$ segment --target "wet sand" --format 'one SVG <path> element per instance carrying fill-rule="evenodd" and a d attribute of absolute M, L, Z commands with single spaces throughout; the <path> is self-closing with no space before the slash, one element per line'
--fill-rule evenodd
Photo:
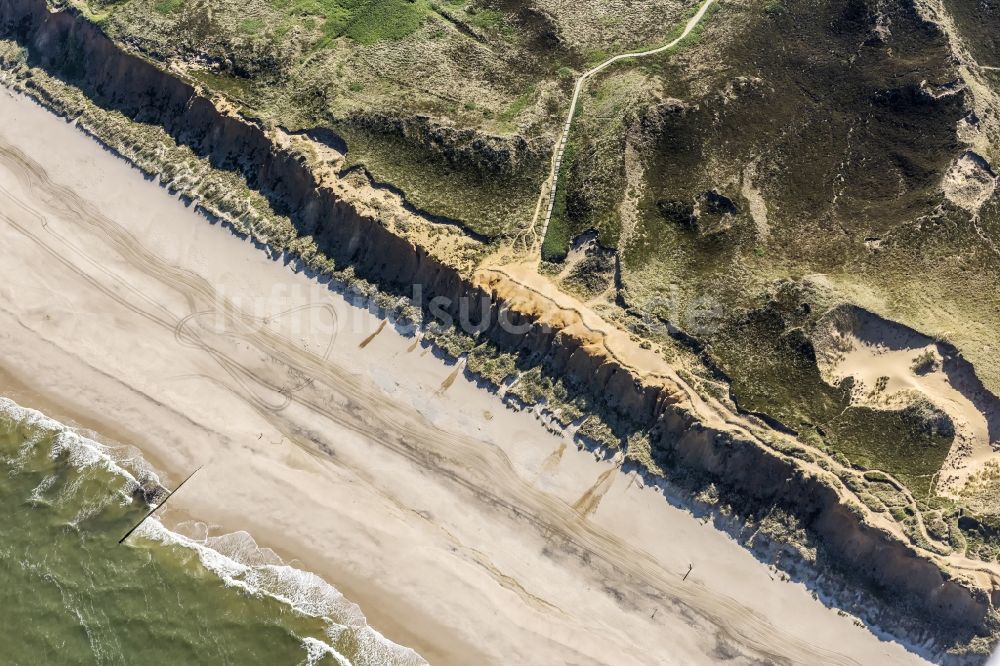
<path fill-rule="evenodd" d="M 0 92 L 0 244 L 4 249 L 0 280 L 0 394 L 138 449 L 175 484 L 200 464 L 205 468 L 170 501 L 166 523 L 204 522 L 213 534 L 244 530 L 300 568 L 318 573 L 358 604 L 376 629 L 436 664 L 515 663 L 697 664 L 765 658 L 788 663 L 914 663 L 920 660 L 896 643 L 885 642 L 815 600 L 803 585 L 783 582 L 728 536 L 667 501 L 661 492 L 543 428 L 531 414 L 508 411 L 497 396 L 479 389 L 447 365 L 373 315 L 200 217 L 79 132 L 36 106 Z"/>

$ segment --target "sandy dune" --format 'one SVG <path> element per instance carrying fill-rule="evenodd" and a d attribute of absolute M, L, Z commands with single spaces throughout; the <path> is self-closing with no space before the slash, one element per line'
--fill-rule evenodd
<path fill-rule="evenodd" d="M 920 333 L 857 308 L 844 308 L 831 313 L 822 324 L 815 341 L 821 370 L 827 382 L 836 386 L 847 376 L 854 377 L 856 388 L 852 395 L 852 402 L 880 408 L 899 408 L 911 403 L 915 397 L 923 397 L 950 416 L 955 428 L 955 440 L 938 481 L 938 492 L 953 494 L 987 463 L 999 460 L 997 449 L 1000 445 L 1000 400 L 984 388 L 971 363 L 957 355 L 953 349 Z M 918 367 L 920 358 L 924 360 L 926 367 Z"/>
<path fill-rule="evenodd" d="M 175 483 L 198 464 L 206 467 L 171 502 L 167 522 L 204 521 L 214 533 L 244 529 L 300 567 L 320 574 L 362 607 L 373 626 L 437 664 L 524 663 L 688 664 L 766 659 L 779 663 L 908 663 L 920 660 L 895 643 L 886 643 L 814 600 L 802 585 L 782 582 L 740 546 L 606 460 L 600 462 L 459 376 L 450 384 L 451 368 L 377 318 L 199 217 L 71 127 L 25 101 L 0 92 L 0 242 L 4 260 L 0 272 L 0 392 L 112 440 L 134 444 Z"/>

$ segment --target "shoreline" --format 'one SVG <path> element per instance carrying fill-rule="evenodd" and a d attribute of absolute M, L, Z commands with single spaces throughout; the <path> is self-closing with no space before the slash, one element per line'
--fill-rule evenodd
<path fill-rule="evenodd" d="M 88 413 L 116 414 L 109 420 L 121 428 L 122 423 L 145 423 L 149 426 L 139 437 L 155 441 L 134 443 L 157 469 L 174 470 L 190 469 L 188 465 L 206 453 L 202 448 L 183 441 L 186 434 L 212 441 L 225 455 L 215 452 L 216 471 L 211 476 L 214 488 L 206 488 L 205 481 L 178 495 L 180 509 L 211 525 L 224 525 L 227 532 L 245 528 L 233 522 L 243 520 L 252 524 L 249 531 L 260 545 L 274 549 L 290 564 L 321 574 L 349 599 L 359 604 L 373 626 L 393 641 L 414 648 L 418 653 L 436 663 L 429 650 L 397 636 L 374 616 L 395 596 L 421 600 L 426 610 L 421 614 L 404 607 L 399 598 L 394 612 L 387 609 L 385 614 L 412 628 L 412 617 L 437 617 L 426 612 L 427 605 L 440 611 L 442 602 L 431 603 L 412 590 L 419 583 L 425 589 L 463 588 L 452 592 L 451 599 L 478 597 L 467 609 L 487 603 L 495 612 L 482 614 L 477 619 L 463 617 L 462 609 L 452 610 L 453 622 L 465 624 L 447 630 L 441 624 L 436 635 L 424 635 L 425 626 L 416 631 L 426 641 L 448 649 L 442 653 L 441 661 L 459 663 L 462 640 L 456 635 L 475 636 L 483 633 L 486 625 L 475 623 L 498 613 L 507 634 L 493 627 L 485 633 L 492 646 L 522 643 L 528 636 L 539 636 L 531 629 L 540 620 L 546 623 L 554 655 L 570 646 L 582 653 L 589 649 L 593 662 L 602 650 L 613 650 L 618 641 L 630 637 L 645 642 L 624 657 L 639 662 L 659 642 L 656 635 L 646 635 L 651 629 L 667 634 L 659 637 L 679 653 L 706 657 L 716 635 L 705 635 L 705 624 L 701 623 L 690 637 L 684 622 L 667 612 L 655 613 L 660 620 L 650 624 L 645 613 L 628 612 L 622 607 L 647 602 L 632 591 L 619 592 L 630 604 L 622 604 L 601 590 L 593 590 L 597 597 L 579 590 L 557 590 L 560 581 L 588 585 L 586 570 L 564 554 L 556 561 L 538 554 L 546 540 L 539 541 L 532 526 L 525 528 L 521 504 L 550 507 L 554 518 L 565 513 L 575 499 L 585 495 L 613 464 L 611 462 L 594 463 L 592 455 L 577 455 L 571 448 L 560 460 L 558 473 L 549 474 L 542 463 L 563 440 L 547 432 L 528 414 L 508 411 L 498 398 L 478 389 L 461 376 L 444 396 L 434 397 L 453 369 L 431 357 L 422 362 L 426 351 L 410 354 L 406 350 L 413 340 L 400 337 L 390 326 L 361 350 L 358 345 L 377 330 L 380 320 L 368 314 L 364 329 L 337 336 L 341 361 L 361 361 L 337 380 L 367 392 L 365 400 L 378 400 L 366 406 L 380 410 L 379 414 L 368 414 L 348 397 L 338 396 L 330 389 L 311 401 L 291 405 L 276 416 L 267 408 L 281 392 L 272 389 L 288 378 L 269 374 L 259 386 L 258 400 L 234 400 L 232 386 L 220 392 L 190 378 L 219 370 L 203 358 L 184 351 L 183 369 L 160 358 L 163 350 L 154 348 L 141 348 L 138 359 L 102 359 L 106 386 L 90 387 L 92 399 L 83 401 L 89 406 L 78 409 L 72 406 L 64 409 L 90 420 Z M 705 557 L 712 557 L 711 551 L 722 550 L 719 562 L 728 561 L 747 576 L 729 574 L 729 579 L 713 583 L 695 596 L 709 596 L 710 603 L 720 593 L 718 586 L 734 585 L 733 592 L 745 603 L 761 593 L 755 586 L 767 585 L 765 567 L 726 536 L 701 530 L 696 519 L 668 506 L 656 493 L 646 492 L 640 502 L 629 493 L 631 482 L 620 475 L 610 475 L 611 486 L 596 488 L 603 491 L 594 513 L 558 527 L 576 538 L 591 537 L 594 529 L 610 530 L 617 523 L 629 523 L 636 508 L 657 501 L 664 506 L 648 515 L 652 521 L 667 515 L 678 530 L 690 532 L 690 548 L 706 548 Z M 837 633 L 845 631 L 865 645 L 854 649 L 875 650 L 881 659 L 912 659 L 898 644 L 881 644 L 871 635 L 811 600 L 805 590 L 789 584 L 774 595 L 794 609 L 767 608 L 769 618 L 800 614 L 827 625 L 819 637 L 809 636 L 830 647 L 843 642 Z M 193 253 L 206 243 L 217 251 L 211 263 L 227 263 L 235 274 L 239 266 L 254 266 L 254 278 L 262 283 L 277 277 L 280 269 L 285 281 L 295 275 L 282 266 L 265 267 L 262 255 L 250 260 L 246 243 L 241 250 L 229 233 L 214 229 L 188 211 L 183 214 L 200 227 L 185 233 Z M 369 553 L 378 556 L 386 549 L 380 545 L 392 539 L 399 546 L 414 548 L 415 557 L 429 547 L 435 558 L 422 558 L 415 567 L 405 556 L 367 567 L 397 574 L 377 587 L 361 572 L 365 564 L 359 561 L 346 561 L 329 577 L 312 564 L 327 561 L 332 571 L 329 553 L 352 547 L 352 538 L 371 541 Z M 642 544 L 648 558 L 650 548 L 659 554 L 652 558 L 659 566 L 683 571 L 682 559 L 691 550 L 649 535 L 650 525 L 628 525 L 623 536 Z M 21 373 L 38 377 L 41 386 L 27 387 L 56 404 L 58 393 L 79 386 L 61 386 L 39 367 L 39 359 L 21 358 Z M 327 525 L 319 534 L 297 531 L 282 521 L 298 515 L 307 527 L 316 527 L 322 520 L 309 520 L 335 514 L 342 522 L 354 521 L 357 530 L 333 530 Z M 437 458 L 423 460 L 420 446 L 408 443 L 394 428 L 399 420 L 426 437 L 445 441 L 418 440 L 445 461 L 436 468 Z M 146 228 L 141 241 L 167 253 L 179 243 L 175 234 Z M 748 628 L 735 619 L 732 631 L 742 651 L 747 640 L 751 647 L 761 645 L 757 632 L 772 630 L 752 623 Z M 328 398 L 343 411 L 351 413 L 351 421 L 327 414 L 318 420 L 305 408 Z M 320 372 L 316 362 L 282 346 L 268 335 L 254 341 L 293 357 L 302 367 Z M 346 505 L 359 502 L 360 495 L 383 507 L 377 514 L 387 524 L 376 530 L 365 524 L 372 514 Z M 23 307 L 12 318 L 8 312 L 0 321 L 30 319 L 36 315 L 26 295 L 14 287 L 11 300 Z M 461 391 L 464 404 L 474 405 L 481 412 L 491 411 L 491 420 L 480 413 L 474 416 L 448 413 L 448 404 Z M 319 439 L 307 454 L 305 446 L 256 445 L 258 431 L 262 438 L 302 438 L 306 443 Z M 269 372 L 254 365 L 246 350 L 227 347 L 225 340 L 211 339 L 245 367 L 253 367 L 254 372 Z M 115 270 L 134 277 L 131 285 L 150 289 L 153 280 L 148 274 L 133 273 L 135 266 L 122 264 L 119 258 Z M 485 497 L 485 508 L 467 505 L 470 512 L 476 512 L 470 519 L 457 506 L 448 506 L 457 498 Z M 563 621 L 547 608 L 576 609 L 578 603 L 586 618 Z M 56 323 L 54 336 L 58 336 L 65 321 L 70 328 L 86 317 L 81 312 L 63 312 L 64 322 Z M 153 197 L 152 191 L 180 212 L 184 208 L 149 182 L 143 196 Z M 787 638 L 788 629 L 774 640 L 794 655 L 803 648 Z M 481 516 L 496 526 L 489 535 L 477 533 L 478 526 L 467 522 Z M 178 294 L 160 294 L 164 300 L 153 309 L 178 308 Z M 140 341 L 146 333 L 153 333 L 128 319 L 127 325 L 138 327 L 122 337 Z M 164 398 L 192 407 L 179 414 L 156 402 Z M 81 238 L 78 244 L 89 251 L 101 250 L 101 238 Z M 325 546 L 291 548 L 287 558 L 278 543 L 323 543 Z M 454 432 L 485 432 L 476 446 Z M 63 122 L 49 116 L 50 121 L 62 125 L 94 150 L 99 148 Z M 593 620 L 603 613 L 620 618 L 620 626 Z M 116 407 L 125 409 L 101 409 L 113 402 L 108 396 L 128 394 Z M 496 543 L 518 546 L 514 556 L 496 550 Z M 324 508 L 342 513 L 330 514 L 307 506 L 302 500 L 311 499 Z M 801 627 L 810 620 L 785 616 L 788 625 Z M 193 382 L 204 404 L 191 405 Z M 525 568 L 525 557 L 540 558 L 540 566 Z M 457 469 L 466 476 L 456 492 L 450 485 L 456 482 Z M 135 373 L 133 361 L 140 360 L 150 367 Z M 669 630 L 659 624 L 666 621 L 678 632 L 670 641 Z M 393 569 L 394 564 L 410 566 L 406 576 Z M 650 580 L 663 583 L 666 580 L 657 572 L 649 572 Z M 86 274 L 94 280 L 103 280 L 91 265 Z M 100 352 L 83 344 L 84 352 L 100 358 Z M 741 590 L 735 580 L 747 578 L 749 587 Z M 161 423 L 145 422 L 149 414 L 156 414 Z M 339 422 L 333 441 L 325 434 Z M 150 368 L 163 373 L 163 377 L 151 379 Z M 654 531 L 669 530 L 672 523 L 657 525 Z M 439 568 L 433 560 L 446 558 L 447 566 Z M 285 507 L 265 506 L 282 498 Z M 246 507 L 254 507 L 254 518 L 246 518 Z M 384 592 L 398 588 L 407 594 L 393 595 Z M 147 390 L 138 400 L 133 387 Z M 58 342 L 65 343 L 73 337 L 64 333 Z M 547 585 L 547 574 L 552 574 L 555 587 Z M 523 443 L 512 435 L 526 432 Z M 198 264 L 211 275 L 213 266 Z M 531 514 L 532 521 L 550 516 Z M 130 380 L 116 383 L 116 374 Z M 589 634 L 600 628 L 609 634 Z M 218 426 L 218 430 L 205 427 L 205 422 Z M 358 308 L 339 310 L 349 315 Z M 132 170 L 132 181 L 142 177 Z M 322 340 L 308 342 L 321 348 Z M 696 603 L 697 599 L 685 598 L 684 603 Z M 323 443 L 334 453 L 323 452 Z M 124 335 L 116 326 L 114 336 Z M 10 345 L 12 332 L 4 336 Z M 220 466 L 226 477 L 218 478 Z M 408 538 L 394 540 L 403 532 Z M 59 294 L 54 284 L 50 294 Z M 11 374 L 19 374 L 17 368 L 10 368 Z M 97 431 L 77 418 L 81 425 Z M 546 492 L 557 500 L 546 500 Z M 707 581 L 698 581 L 699 586 L 709 585 Z M 298 284 L 306 277 L 294 277 Z M 14 330 L 5 324 L 0 330 Z M 353 484 L 355 492 L 344 490 Z M 69 284 L 53 278 L 57 284 Z M 435 475 L 441 473 L 444 484 Z M 217 240 L 207 240 L 214 233 Z"/>
<path fill-rule="evenodd" d="M 213 537 L 242 531 L 246 532 L 256 541 L 259 548 L 265 548 L 275 553 L 284 564 L 318 576 L 325 581 L 337 581 L 334 587 L 349 601 L 364 600 L 363 612 L 369 627 L 395 644 L 412 649 L 430 663 L 438 663 L 439 659 L 461 655 L 462 660 L 479 658 L 483 655 L 471 646 L 453 645 L 449 652 L 442 652 L 437 641 L 430 641 L 425 637 L 446 634 L 447 628 L 427 621 L 389 595 L 383 595 L 345 570 L 314 566 L 323 558 L 304 556 L 293 547 L 283 545 L 281 535 L 270 529 L 239 517 L 232 517 L 231 522 L 206 524 L 190 509 L 176 507 L 176 502 L 156 512 L 156 516 L 167 530 L 185 536 L 192 536 L 193 528 L 204 527 Z M 140 451 L 143 459 L 155 474 L 181 480 L 187 471 L 165 457 L 157 457 L 151 448 L 142 448 L 130 442 L 140 441 L 142 437 L 126 434 L 114 420 L 87 413 L 66 400 L 55 401 L 38 391 L 0 365 L 0 397 L 8 398 L 24 408 L 36 411 L 78 433 L 103 445 L 113 448 L 133 447 Z"/>
<path fill-rule="evenodd" d="M 353 658 L 355 663 L 404 664 L 411 666 L 428 663 L 412 649 L 390 641 L 370 625 L 358 606 L 323 579 L 312 572 L 300 569 L 279 557 L 272 549 L 258 545 L 250 533 L 230 531 L 220 535 L 209 535 L 205 525 L 199 523 L 200 531 L 185 523 L 178 525 L 162 520 L 159 512 L 150 512 L 127 533 L 140 552 L 150 546 L 168 548 L 179 547 L 194 554 L 205 571 L 216 576 L 225 587 L 243 590 L 248 599 L 269 598 L 306 617 L 323 618 L 339 629 L 351 631 L 355 640 L 364 647 Z M 49 455 L 55 455 L 55 451 L 68 452 L 69 464 L 82 474 L 88 468 L 95 466 L 112 475 L 113 483 L 127 483 L 119 499 L 138 499 L 143 512 L 154 505 L 146 503 L 138 491 L 162 472 L 151 466 L 144 456 L 133 447 L 109 442 L 101 442 L 67 423 L 59 421 L 32 407 L 26 407 L 3 395 L 0 399 L 0 415 L 18 424 L 30 424 L 31 429 L 39 428 L 48 433 L 57 433 Z M 310 640 L 314 647 L 342 657 L 335 646 L 310 636 L 301 643 L 308 653 Z M 181 512 L 172 512 L 170 517 L 175 524 Z M 103 538 L 114 539 L 118 534 L 108 533 Z M 165 501 L 161 495 L 161 507 Z"/>

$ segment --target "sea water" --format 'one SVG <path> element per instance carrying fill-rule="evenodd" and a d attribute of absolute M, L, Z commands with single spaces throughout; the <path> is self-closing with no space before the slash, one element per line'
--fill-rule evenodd
<path fill-rule="evenodd" d="M 425 663 L 416 653 L 388 641 L 366 624 L 360 610 L 319 577 L 286 565 L 244 533 L 195 540 L 170 531 L 153 515 L 120 546 L 119 539 L 166 495 L 156 475 L 133 449 L 104 445 L 38 413 L 0 397 L 0 622 L 4 636 L 0 652 L 3 664 L 415 664 Z"/>

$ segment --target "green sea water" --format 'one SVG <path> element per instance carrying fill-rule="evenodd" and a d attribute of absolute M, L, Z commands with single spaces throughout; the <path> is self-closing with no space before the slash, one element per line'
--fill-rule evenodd
<path fill-rule="evenodd" d="M 242 533 L 198 542 L 169 531 L 153 517 L 120 546 L 118 541 L 164 493 L 135 452 L 103 446 L 9 400 L 0 399 L 0 599 L 0 621 L 5 637 L 0 653 L 0 663 L 16 664 L 424 664 L 414 652 L 391 643 L 366 625 L 357 607 L 317 577 L 285 565 Z"/>

